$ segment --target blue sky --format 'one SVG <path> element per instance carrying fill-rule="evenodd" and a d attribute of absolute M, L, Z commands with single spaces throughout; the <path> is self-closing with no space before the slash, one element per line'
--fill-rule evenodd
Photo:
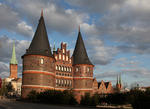
<path fill-rule="evenodd" d="M 56 47 L 60 47 L 60 42 L 67 42 L 69 50 L 73 51 L 77 37 L 79 24 L 81 29 L 82 34 L 89 57 L 92 62 L 95 66 L 94 75 L 98 81 L 104 80 L 105 81 L 111 81 L 115 86 L 117 74 L 122 74 L 122 79 L 124 84 L 128 84 L 129 87 L 136 83 L 140 84 L 140 86 L 149 86 L 150 84 L 149 77 L 150 79 L 150 66 L 149 68 L 150 60 L 150 35 L 150 13 L 149 0 L 84 0 L 0 0 L 0 76 L 4 78 L 9 76 L 9 62 L 11 57 L 12 43 L 14 39 L 16 43 L 16 51 L 17 57 L 19 64 L 19 74 L 21 77 L 22 66 L 22 62 L 21 57 L 25 52 L 28 47 L 36 29 L 41 12 L 42 8 L 44 11 L 44 16 L 48 34 L 51 47 L 53 47 L 55 41 Z"/>

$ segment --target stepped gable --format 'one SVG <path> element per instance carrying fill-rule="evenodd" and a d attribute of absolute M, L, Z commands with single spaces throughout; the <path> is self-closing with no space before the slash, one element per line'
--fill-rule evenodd
<path fill-rule="evenodd" d="M 89 59 L 88 55 L 87 54 L 86 50 L 82 37 L 80 30 L 79 28 L 79 31 L 78 36 L 75 47 L 73 54 L 73 65 L 78 64 L 84 64 L 93 65 Z"/>
<path fill-rule="evenodd" d="M 51 56 L 52 56 L 51 50 L 49 42 L 47 33 L 45 24 L 43 14 L 43 10 L 41 13 L 41 17 L 39 21 L 39 23 L 37 27 L 37 29 L 35 33 L 31 43 L 29 47 L 26 51 L 26 54 L 25 55 L 31 54 L 36 55 Z"/>

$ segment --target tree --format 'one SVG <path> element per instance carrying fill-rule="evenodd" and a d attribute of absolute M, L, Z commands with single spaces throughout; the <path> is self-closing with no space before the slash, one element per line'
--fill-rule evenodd
<path fill-rule="evenodd" d="M 10 81 L 6 86 L 6 87 L 8 91 L 9 92 L 13 92 L 14 90 L 13 91 L 13 87 Z"/>
<path fill-rule="evenodd" d="M 1 96 L 5 96 L 8 92 L 6 85 L 6 82 L 4 81 L 2 81 L 2 86 L 0 90 L 0 94 Z"/>

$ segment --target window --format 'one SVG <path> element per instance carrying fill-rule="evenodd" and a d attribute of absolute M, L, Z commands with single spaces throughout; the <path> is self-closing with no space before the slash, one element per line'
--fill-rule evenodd
<path fill-rule="evenodd" d="M 56 61 L 57 60 L 57 56 L 55 56 Z"/>
<path fill-rule="evenodd" d="M 59 66 L 59 70 L 61 70 L 61 66 Z"/>
<path fill-rule="evenodd" d="M 62 72 L 64 69 L 63 65 L 61 68 Z"/>
<path fill-rule="evenodd" d="M 41 58 L 41 64 L 44 64 L 44 60 L 45 59 Z"/>
<path fill-rule="evenodd" d="M 70 68 L 70 73 L 72 69 L 73 68 Z"/>
<path fill-rule="evenodd" d="M 72 83 L 72 82 L 70 79 L 70 87 Z"/>
<path fill-rule="evenodd" d="M 65 56 L 63 54 L 63 60 L 65 60 Z"/>
<path fill-rule="evenodd" d="M 64 71 L 66 71 L 66 67 L 64 67 Z"/>
<path fill-rule="evenodd" d="M 59 54 L 59 59 L 61 59 L 61 54 Z"/>
<path fill-rule="evenodd" d="M 66 56 L 66 61 L 68 61 L 68 56 Z"/>
<path fill-rule="evenodd" d="M 65 53 L 65 50 L 63 48 L 63 53 Z"/>
<path fill-rule="evenodd" d="M 56 70 L 58 70 L 58 64 L 56 67 Z"/>
<path fill-rule="evenodd" d="M 90 67 L 87 67 L 87 72 L 90 72 Z"/>
<path fill-rule="evenodd" d="M 76 66 L 76 72 L 80 71 L 79 70 L 78 66 L 77 68 Z"/>
<path fill-rule="evenodd" d="M 56 78 L 56 83 L 57 85 L 58 81 Z"/>
<path fill-rule="evenodd" d="M 69 60 L 70 62 L 71 64 L 71 59 Z"/>

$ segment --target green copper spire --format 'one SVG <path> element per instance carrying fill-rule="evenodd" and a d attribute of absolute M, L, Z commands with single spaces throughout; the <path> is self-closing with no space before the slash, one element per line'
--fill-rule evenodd
<path fill-rule="evenodd" d="M 10 64 L 18 64 L 17 60 L 16 60 L 15 47 L 15 42 L 13 42 L 12 57 L 10 61 Z"/>

